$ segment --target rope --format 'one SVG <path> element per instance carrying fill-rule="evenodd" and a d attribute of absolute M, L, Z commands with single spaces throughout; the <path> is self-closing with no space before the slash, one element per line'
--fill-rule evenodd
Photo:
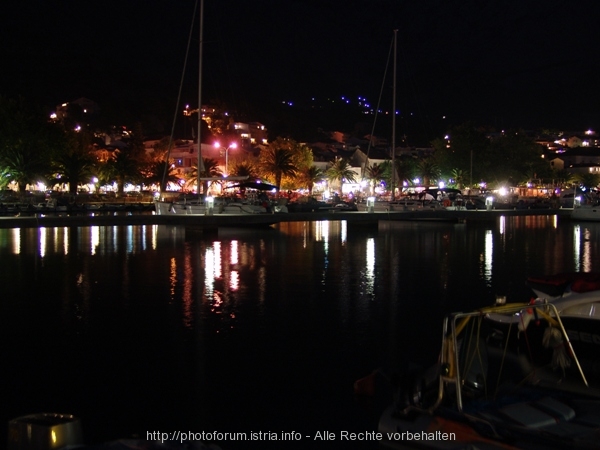
<path fill-rule="evenodd" d="M 368 162 L 371 145 L 374 133 L 380 106 L 386 78 L 393 47 L 394 39 L 392 38 L 389 51 L 383 78 L 378 101 L 377 106 L 375 112 L 375 116 L 371 133 L 367 149 L 365 163 L 362 170 L 361 177 L 364 179 L 366 168 Z"/>

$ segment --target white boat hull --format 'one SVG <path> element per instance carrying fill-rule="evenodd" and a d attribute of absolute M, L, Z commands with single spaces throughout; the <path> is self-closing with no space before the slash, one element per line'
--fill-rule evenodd
<path fill-rule="evenodd" d="M 222 212 L 225 214 L 257 214 L 266 213 L 267 209 L 261 205 L 257 205 L 238 203 L 232 203 L 224 205 Z"/>
<path fill-rule="evenodd" d="M 155 204 L 155 210 L 157 215 L 205 215 L 209 214 L 208 208 L 204 203 L 184 202 L 169 202 L 157 201 Z M 214 214 L 222 212 L 222 205 L 214 205 L 212 213 Z"/>
<path fill-rule="evenodd" d="M 264 214 L 269 212 L 264 206 L 255 204 L 243 203 L 227 203 L 215 202 L 211 212 L 204 202 L 175 202 L 155 201 L 155 210 L 157 215 L 200 215 L 223 214 L 235 214 L 239 215 L 256 214 Z M 286 205 L 274 205 L 272 211 L 279 213 L 288 213 Z"/>
<path fill-rule="evenodd" d="M 585 205 L 574 208 L 571 214 L 571 218 L 577 220 L 600 221 L 600 206 L 596 205 L 592 206 L 593 205 Z"/>
<path fill-rule="evenodd" d="M 443 204 L 435 200 L 426 200 L 408 199 L 391 202 L 385 202 L 379 203 L 380 207 L 383 206 L 385 210 L 392 211 L 409 211 L 442 210 L 446 209 Z M 380 209 L 382 208 L 377 208 L 378 204 L 376 202 L 376 209 Z"/>

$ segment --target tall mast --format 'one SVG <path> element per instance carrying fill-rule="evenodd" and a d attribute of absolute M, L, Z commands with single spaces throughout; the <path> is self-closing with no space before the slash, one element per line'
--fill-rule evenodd
<path fill-rule="evenodd" d="M 201 144 L 201 133 L 202 111 L 202 73 L 203 51 L 203 24 L 204 0 L 200 0 L 199 36 L 199 67 L 198 90 L 198 113 L 197 134 L 198 150 L 197 173 L 197 194 L 200 195 L 201 177 L 201 173 L 204 169 L 203 164 Z"/>
<path fill-rule="evenodd" d="M 395 179 L 396 175 L 395 160 L 395 147 L 396 119 L 396 77 L 397 55 L 397 30 L 394 30 L 394 43 L 393 74 L 393 92 L 392 115 L 392 162 L 391 189 L 392 187 L 391 200 L 394 201 L 395 199 Z"/>

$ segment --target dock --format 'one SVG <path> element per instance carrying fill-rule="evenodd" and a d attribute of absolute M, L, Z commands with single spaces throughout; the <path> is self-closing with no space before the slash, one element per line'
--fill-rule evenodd
<path fill-rule="evenodd" d="M 279 223 L 290 222 L 323 221 L 347 221 L 349 226 L 364 227 L 377 227 L 380 222 L 387 221 L 444 221 L 464 223 L 472 221 L 492 221 L 501 216 L 556 216 L 570 218 L 572 209 L 567 208 L 559 209 L 502 209 L 480 210 L 442 210 L 388 211 L 336 211 L 260 214 L 225 214 L 203 215 L 157 215 L 153 213 L 129 213 L 117 212 L 113 213 L 65 214 L 40 214 L 0 217 L 0 228 L 21 228 L 109 226 L 150 225 L 164 225 L 192 227 L 201 230 L 214 230 L 224 227 L 246 228 L 251 227 L 268 227 Z"/>

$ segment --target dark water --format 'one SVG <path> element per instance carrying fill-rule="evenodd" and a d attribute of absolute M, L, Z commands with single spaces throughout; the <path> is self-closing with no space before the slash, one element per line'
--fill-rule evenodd
<path fill-rule="evenodd" d="M 492 222 L 462 224 L 421 222 L 381 224 L 378 232 L 348 229 L 345 222 L 290 223 L 268 230 L 224 230 L 217 236 L 189 235 L 179 227 L 147 226 L 0 230 L 0 334 L 1 388 L 0 418 L 5 424 L 9 419 L 34 412 L 65 412 L 81 417 L 87 443 L 102 442 L 154 431 L 299 432 L 308 437 L 322 431 L 376 431 L 379 404 L 364 407 L 353 399 L 352 383 L 375 368 L 415 361 L 427 366 L 435 361 L 440 341 L 440 324 L 444 313 L 492 304 L 496 295 L 506 295 L 509 301 L 525 301 L 532 295 L 523 283 L 528 275 L 600 270 L 600 224 L 563 222 L 553 216 L 501 218 Z M 314 442 L 304 437 L 303 441 L 269 446 L 262 442 L 219 442 L 221 448 L 350 448 L 338 442 Z M 2 428 L 1 443 L 6 442 L 6 427 Z M 374 448 L 363 442 L 354 448 Z"/>

